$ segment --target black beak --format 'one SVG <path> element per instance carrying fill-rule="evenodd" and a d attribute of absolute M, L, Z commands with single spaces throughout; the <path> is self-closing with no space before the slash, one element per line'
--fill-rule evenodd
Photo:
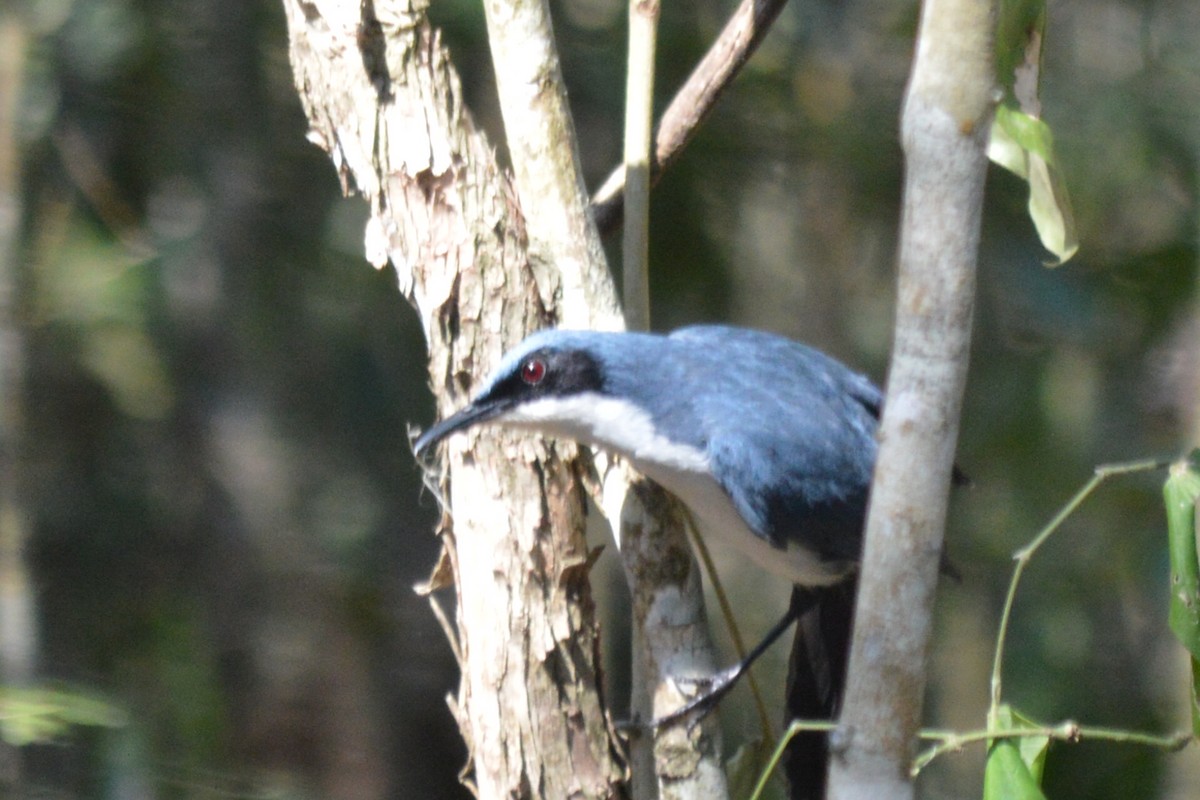
<path fill-rule="evenodd" d="M 419 460 L 434 446 L 453 433 L 487 421 L 500 414 L 507 406 L 501 403 L 476 400 L 446 419 L 434 425 L 422 434 L 414 443 L 414 453 Z"/>

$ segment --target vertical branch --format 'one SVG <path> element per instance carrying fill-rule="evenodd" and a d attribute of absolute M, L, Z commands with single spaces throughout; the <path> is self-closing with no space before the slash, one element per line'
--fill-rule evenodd
<path fill-rule="evenodd" d="M 830 796 L 835 798 L 912 797 L 913 788 L 909 774 L 922 707 L 928 644 L 954 452 L 969 352 L 980 219 L 987 162 L 985 149 L 994 103 L 993 44 L 996 0 L 925 0 L 902 121 L 906 174 L 899 256 L 899 281 L 895 342 L 880 433 L 881 445 L 872 493 L 845 704 L 832 746 Z"/>
<path fill-rule="evenodd" d="M 555 274 L 562 282 L 560 298 L 542 297 L 548 307 L 559 305 L 559 319 L 565 326 L 617 330 L 624 324 L 597 230 L 588 213 L 588 197 L 579 166 L 578 148 L 546 0 L 485 0 L 484 4 L 500 102 L 522 212 L 527 226 L 529 265 L 536 275 Z"/>
<path fill-rule="evenodd" d="M 487 0 L 484 4 L 501 106 L 521 209 L 525 216 L 531 269 L 562 282 L 560 321 L 566 326 L 617 329 L 624 327 L 613 282 L 605 264 L 597 231 L 587 212 L 588 202 L 577 157 L 577 145 L 545 0 Z M 712 674 L 714 658 L 706 622 L 698 567 L 690 552 L 679 511 L 659 487 L 631 474 L 626 466 L 596 454 L 602 489 L 601 504 L 616 534 L 633 600 L 633 696 L 643 702 L 634 713 L 662 716 L 684 703 L 673 677 Z M 634 770 L 632 787 L 636 797 L 720 797 L 726 794 L 716 719 L 705 719 L 692 728 L 677 726 L 638 737 L 630 744 Z M 648 323 L 648 314 L 640 314 L 640 325 Z M 638 302 L 649 308 L 647 294 Z"/>
<path fill-rule="evenodd" d="M 621 529 L 621 556 L 632 597 L 634 655 L 633 708 L 641 718 L 666 716 L 690 699 L 681 695 L 674 678 L 702 678 L 711 675 L 716 667 L 703 600 L 700 571 L 690 548 L 678 502 L 656 485 L 642 478 L 629 484 L 606 484 L 606 515 Z M 715 714 L 697 722 L 686 720 L 652 732 L 635 732 L 631 748 L 631 793 L 634 800 L 688 800 L 695 797 L 716 800 L 730 797 L 721 755 L 721 743 Z"/>
<path fill-rule="evenodd" d="M 674 543 L 669 539 L 673 521 L 678 529 L 678 513 L 671 519 L 669 502 L 663 493 L 654 493 L 649 482 L 636 483 L 629 469 L 618 469 L 605 481 L 605 512 L 619 540 L 622 561 L 631 597 L 631 638 L 630 715 L 635 719 L 654 719 L 656 702 L 668 685 L 665 659 L 654 645 L 666 642 L 665 629 L 656 631 L 656 620 L 650 615 L 656 593 L 667 587 L 661 572 L 646 568 L 663 562 L 668 550 L 683 538 L 677 531 Z M 652 110 L 656 13 L 649 21 L 637 13 L 637 0 L 631 0 L 629 10 L 629 39 L 625 131 L 625 162 L 638 161 L 648 176 L 650 117 Z M 649 180 L 637 189 L 642 193 L 630 202 L 637 206 L 625 230 L 622 253 L 624 306 L 626 323 L 633 330 L 649 330 L 648 246 Z M 631 794 L 637 800 L 656 797 L 660 788 L 655 760 L 654 736 L 638 735 L 630 742 Z M 681 596 L 701 596 L 694 568 L 676 581 Z M 655 532 L 655 516 L 648 512 L 646 501 L 657 502 L 663 511 L 656 517 L 667 525 Z M 704 625 L 702 602 L 689 609 L 700 614 L 689 620 Z M 687 575 L 692 577 L 692 586 L 687 585 Z M 704 667 L 716 668 L 710 660 Z"/>
<path fill-rule="evenodd" d="M 650 326 L 650 309 L 648 263 L 650 166 L 656 38 L 660 7 L 657 0 L 629 0 L 629 44 L 626 105 L 624 166 L 626 178 L 626 218 L 623 233 L 623 292 L 627 323 L 632 330 L 648 330 Z"/>

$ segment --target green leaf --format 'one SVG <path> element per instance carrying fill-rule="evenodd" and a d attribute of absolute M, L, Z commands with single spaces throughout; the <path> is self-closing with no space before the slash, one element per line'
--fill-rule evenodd
<path fill-rule="evenodd" d="M 995 742 L 989 750 L 985 769 L 983 799 L 988 800 L 1046 800 L 1045 796 L 1022 756 L 1018 746 L 1013 740 L 1006 739 Z"/>
<path fill-rule="evenodd" d="M 988 148 L 988 157 L 993 162 L 1024 180 L 1028 180 L 1028 166 L 1027 155 L 1007 123 L 1007 117 L 1013 113 L 1001 105 L 997 110 L 993 123 Z"/>
<path fill-rule="evenodd" d="M 1048 125 L 1041 120 L 1014 108 L 1001 105 L 997 110 L 993 127 L 999 127 L 1004 135 L 1008 137 L 1016 148 L 1027 154 L 1034 155 L 1047 162 L 1054 162 L 1052 133 Z M 1028 178 L 1027 173 L 1013 171 L 1023 178 Z"/>
<path fill-rule="evenodd" d="M 1026 764 L 1035 780 L 1040 784 L 1043 774 L 1051 737 L 1044 735 L 1022 737 L 1016 740 L 1023 760 Z M 1006 705 L 1001 712 L 1008 711 L 1011 715 L 1011 728 L 1033 730 L 1040 729 L 1044 726 Z"/>
<path fill-rule="evenodd" d="M 1048 265 L 1057 266 L 1070 259 L 1078 251 L 1078 239 L 1068 192 L 1054 155 L 1053 138 L 1049 127 L 1043 121 L 1003 104 L 997 109 L 988 150 L 989 159 L 1027 181 L 1030 193 L 1028 205 L 1029 213 L 1044 247 L 1056 256 L 1057 260 Z"/>
<path fill-rule="evenodd" d="M 1040 787 L 1050 737 L 1043 735 L 1032 735 L 1028 737 L 996 739 L 989 748 L 984 779 L 983 800 L 1046 800 Z M 1001 705 L 996 714 L 996 731 L 1020 730 L 1036 730 L 1044 727 L 1006 705 Z"/>
<path fill-rule="evenodd" d="M 1049 266 L 1057 266 L 1070 259 L 1078 250 L 1078 240 L 1069 196 L 1055 157 L 1050 129 L 1041 119 L 1040 82 L 1042 50 L 1046 21 L 1046 0 L 1002 0 L 996 38 L 997 81 L 1004 87 L 1004 103 L 997 109 L 988 150 L 989 159 L 1027 181 L 1030 191 L 1029 212 L 1043 246 L 1057 257 Z"/>

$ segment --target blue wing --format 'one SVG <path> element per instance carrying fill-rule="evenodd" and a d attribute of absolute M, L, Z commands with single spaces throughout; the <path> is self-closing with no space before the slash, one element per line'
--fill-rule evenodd
<path fill-rule="evenodd" d="M 807 546 L 825 560 L 858 560 L 866 505 L 876 450 L 875 433 L 883 395 L 873 383 L 820 352 L 781 337 L 737 329 L 701 327 L 679 330 L 671 337 L 713 354 L 707 381 L 727 384 L 724 391 L 706 393 L 695 402 L 694 411 L 715 476 L 753 532 L 781 548 L 790 543 Z"/>

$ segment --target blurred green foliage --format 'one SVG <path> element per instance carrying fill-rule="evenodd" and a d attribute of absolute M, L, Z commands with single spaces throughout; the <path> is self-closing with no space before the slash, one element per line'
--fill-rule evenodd
<path fill-rule="evenodd" d="M 304 138 L 305 122 L 292 86 L 280 5 L 229 0 L 27 0 L 0 10 L 24 42 L 16 129 L 20 171 L 12 269 L 21 297 L 16 326 L 23 356 L 20 462 L 38 621 L 38 673 L 98 689 L 128 714 L 128 726 L 22 751 L 23 781 L 56 797 L 205 796 L 216 787 L 233 796 L 452 797 L 464 755 L 443 699 L 456 683 L 453 659 L 426 605 L 409 590 L 433 565 L 433 501 L 421 493 L 406 426 L 430 421 L 420 329 L 389 275 L 363 262 L 361 204 L 339 199 L 332 167 Z M 1050 7 L 1044 58 L 1043 109 L 1074 204 L 1081 247 L 1075 261 L 1051 273 L 1027 215 L 1025 185 L 997 169 L 991 177 L 981 256 L 976 340 L 959 457 L 977 487 L 956 494 L 949 547 L 966 580 L 943 591 L 929 696 L 930 722 L 965 729 L 984 724 L 989 657 L 1012 554 L 1101 462 L 1184 451 L 1200 436 L 1196 285 L 1196 155 L 1200 148 L 1200 14 L 1191 0 L 1064 0 Z M 809 341 L 882 379 L 889 345 L 893 254 L 902 167 L 896 127 L 917 14 L 915 3 L 794 2 L 653 199 L 651 257 L 656 327 L 715 319 L 772 329 Z M 1078 512 L 1030 570 L 1012 625 L 1006 695 L 1035 716 L 1164 731 L 1186 723 L 1187 667 L 1166 626 L 1167 557 L 1158 481 L 1151 477 L 1115 481 Z M 625 4 L 610 0 L 562 0 L 552 4 L 588 180 L 596 186 L 619 157 Z M 1048 797 L 1191 797 L 1197 757 L 1086 743 L 1052 748 L 1043 782 Z M 501 145 L 482 15 L 475 2 L 433 3 L 474 114 Z M 665 101 L 715 34 L 733 3 L 702 0 L 664 6 L 659 93 Z M 924 797 L 970 797 L 983 786 L 983 748 L 940 761 L 921 777 Z M 728 556 L 721 569 L 746 600 L 745 631 L 763 630 L 782 608 L 782 596 Z M 736 694 L 725 713 L 729 752 L 755 724 Z M 614 641 L 623 619 L 616 613 L 604 629 Z M 764 684 L 783 686 L 780 662 Z"/>
<path fill-rule="evenodd" d="M 66 736 L 72 726 L 119 727 L 127 722 L 121 711 L 105 701 L 77 691 L 44 688 L 24 689 L 11 687 L 0 690 L 0 737 L 7 743 L 18 747 L 38 743 L 52 742 Z"/>

